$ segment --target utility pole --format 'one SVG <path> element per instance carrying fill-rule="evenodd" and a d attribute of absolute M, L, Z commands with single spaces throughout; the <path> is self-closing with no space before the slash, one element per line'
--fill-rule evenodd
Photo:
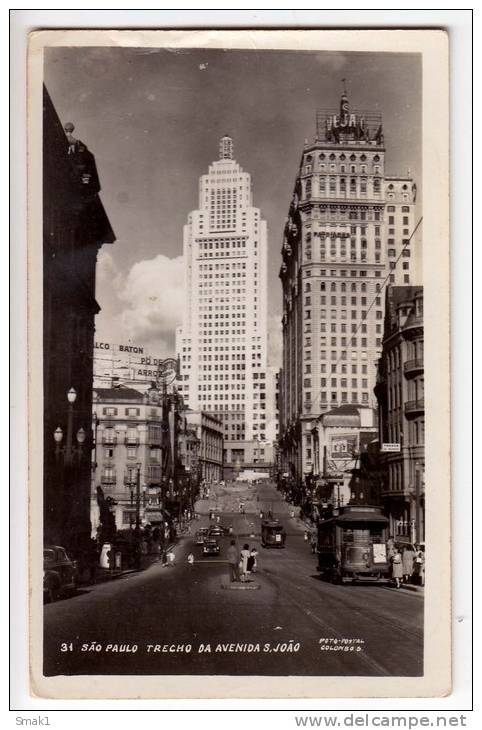
<path fill-rule="evenodd" d="M 136 511 L 135 534 L 136 540 L 139 541 L 140 533 L 140 474 L 141 464 L 137 462 L 136 483 Z"/>

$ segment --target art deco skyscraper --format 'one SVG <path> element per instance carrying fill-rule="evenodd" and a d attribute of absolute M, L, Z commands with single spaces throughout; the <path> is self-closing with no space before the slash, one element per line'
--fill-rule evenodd
<path fill-rule="evenodd" d="M 312 428 L 317 417 L 331 408 L 348 404 L 375 407 L 374 387 L 376 376 L 376 363 L 381 350 L 384 313 L 382 287 L 386 276 L 393 283 L 410 283 L 410 254 L 414 244 L 406 244 L 413 229 L 415 186 L 409 177 L 387 177 L 385 173 L 385 145 L 381 114 L 352 109 L 344 91 L 339 108 L 317 112 L 317 133 L 313 142 L 305 144 L 284 234 L 280 275 L 283 291 L 283 361 L 280 388 L 280 431 L 284 468 L 300 477 L 309 472 L 313 463 Z"/>
<path fill-rule="evenodd" d="M 267 228 L 259 210 L 253 206 L 250 174 L 243 171 L 233 156 L 233 141 L 228 135 L 220 140 L 219 157 L 199 180 L 199 208 L 190 213 L 184 231 L 183 249 L 186 297 L 183 315 L 183 325 L 177 332 L 177 351 L 180 355 L 182 395 L 190 407 L 215 413 L 224 423 L 228 462 L 236 459 L 236 454 L 229 454 L 230 445 L 240 454 L 239 442 L 268 439 L 273 426 L 274 397 L 267 397 Z M 241 461 L 247 461 L 243 453 Z"/>

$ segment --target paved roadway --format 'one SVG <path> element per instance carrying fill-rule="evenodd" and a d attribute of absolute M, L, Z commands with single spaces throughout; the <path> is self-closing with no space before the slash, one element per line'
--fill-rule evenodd
<path fill-rule="evenodd" d="M 423 597 L 418 593 L 371 585 L 334 585 L 321 581 L 316 570 L 316 561 L 303 537 L 303 527 L 298 520 L 289 518 L 289 507 L 270 484 L 249 489 L 223 490 L 211 503 L 222 507 L 221 524 L 232 524 L 240 547 L 246 542 L 259 548 L 259 570 L 254 578 L 259 590 L 227 590 L 222 587 L 229 584 L 227 565 L 223 562 L 229 542 L 229 537 L 220 538 L 222 555 L 204 560 L 191 535 L 182 539 L 176 549 L 176 566 L 164 569 L 158 562 L 144 571 L 84 589 L 75 596 L 45 606 L 45 674 L 170 674 L 414 676 L 423 674 Z M 286 525 L 287 539 L 285 549 L 263 549 L 259 543 L 259 509 L 272 510 Z M 237 509 L 240 497 L 252 512 L 242 516 Z M 191 550 L 196 558 L 195 566 L 189 566 L 186 559 Z M 203 515 L 193 528 L 209 524 L 209 518 Z M 205 502 L 201 511 L 206 511 L 210 504 Z"/>

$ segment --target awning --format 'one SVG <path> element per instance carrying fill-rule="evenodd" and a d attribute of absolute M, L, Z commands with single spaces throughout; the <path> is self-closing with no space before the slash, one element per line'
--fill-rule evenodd
<path fill-rule="evenodd" d="M 378 513 L 374 513 L 362 511 L 350 511 L 350 512 L 341 514 L 335 518 L 338 523 L 343 522 L 375 522 L 387 525 L 389 522 L 388 518 Z"/>

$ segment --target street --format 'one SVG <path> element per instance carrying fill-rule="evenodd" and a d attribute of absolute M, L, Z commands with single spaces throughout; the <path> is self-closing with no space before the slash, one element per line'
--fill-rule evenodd
<path fill-rule="evenodd" d="M 248 488 L 246 484 L 232 489 L 219 489 L 215 498 L 197 503 L 200 519 L 192 523 L 191 534 L 181 538 L 175 548 L 175 567 L 164 567 L 158 562 L 143 571 L 79 590 L 77 595 L 45 606 L 44 673 L 48 676 L 63 674 L 129 674 L 290 675 L 415 676 L 423 674 L 423 594 L 380 585 L 333 585 L 321 580 L 316 570 L 316 557 L 305 540 L 303 523 L 290 517 L 290 509 L 271 483 Z M 246 543 L 258 549 L 258 570 L 251 585 L 234 590 L 230 587 L 226 554 L 231 537 L 220 537 L 221 555 L 204 559 L 193 537 L 199 527 L 209 525 L 209 508 L 218 505 L 221 525 L 232 526 L 239 550 Z M 282 520 L 287 534 L 285 549 L 265 549 L 260 546 L 260 509 Z M 196 558 L 193 566 L 188 565 L 187 556 L 191 551 Z M 244 501 L 246 514 L 239 514 L 239 500 Z"/>

